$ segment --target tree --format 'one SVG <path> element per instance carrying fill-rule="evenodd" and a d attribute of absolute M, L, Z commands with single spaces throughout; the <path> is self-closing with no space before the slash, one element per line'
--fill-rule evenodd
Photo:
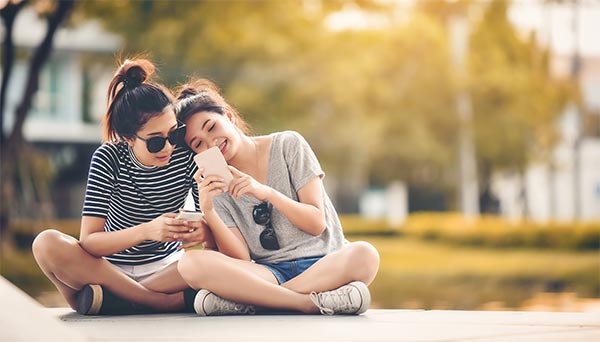
<path fill-rule="evenodd" d="M 32 194 L 19 194 L 16 190 L 16 181 L 21 183 L 21 189 L 31 189 L 35 191 L 38 178 L 18 171 L 21 170 L 36 170 L 36 154 L 32 152 L 31 148 L 23 139 L 23 126 L 38 87 L 40 72 L 51 54 L 54 37 L 57 30 L 67 17 L 74 5 L 74 1 L 68 0 L 49 3 L 43 1 L 31 2 L 32 5 L 40 5 L 41 10 L 40 14 L 47 18 L 47 30 L 43 39 L 35 50 L 30 60 L 25 87 L 21 100 L 16 108 L 14 124 L 9 134 L 4 135 L 4 126 L 0 130 L 1 169 L 0 173 L 2 178 L 2 199 L 0 215 L 0 229 L 7 227 L 13 203 L 23 196 L 27 196 Z M 0 122 L 4 125 L 5 119 L 5 97 L 14 60 L 14 44 L 12 38 L 14 20 L 21 9 L 29 3 L 28 1 L 16 2 L 8 1 L 1 11 L 6 34 L 3 44 L 3 67 L 6 72 L 3 76 L 0 94 L 2 95 L 1 104 Z"/>
<path fill-rule="evenodd" d="M 322 8 L 312 11 L 305 8 L 303 2 L 287 1 L 241 2 L 196 2 L 178 6 L 160 1 L 133 1 L 129 2 L 86 2 L 82 7 L 86 15 L 102 18 L 105 28 L 124 35 L 128 54 L 148 51 L 161 67 L 160 74 L 169 85 L 181 82 L 185 75 L 197 75 L 213 79 L 221 86 L 227 99 L 239 109 L 260 133 L 284 129 L 296 129 L 306 135 L 330 176 L 327 181 L 337 180 L 340 185 L 337 204 L 341 211 L 356 211 L 360 194 L 371 180 L 381 184 L 392 179 L 414 180 L 422 178 L 427 169 L 443 170 L 452 152 L 448 140 L 453 129 L 453 115 L 447 112 L 451 84 L 449 79 L 443 32 L 439 25 L 423 16 L 416 18 L 407 28 L 398 23 L 386 30 L 358 30 L 332 31 L 323 24 L 327 15 L 341 8 L 343 2 L 321 2 Z M 390 15 L 391 10 L 374 2 L 357 2 L 364 9 Z"/>
<path fill-rule="evenodd" d="M 549 51 L 543 49 L 538 46 L 533 35 L 529 40 L 522 40 L 509 22 L 507 16 L 507 1 L 497 0 L 491 3 L 471 38 L 470 73 L 470 81 L 474 107 L 475 137 L 479 169 L 484 171 L 480 176 L 484 183 L 489 183 L 493 170 L 513 169 L 522 174 L 531 161 L 547 159 L 551 150 L 557 139 L 556 119 L 565 103 L 568 95 L 568 85 L 553 78 L 549 68 Z"/>

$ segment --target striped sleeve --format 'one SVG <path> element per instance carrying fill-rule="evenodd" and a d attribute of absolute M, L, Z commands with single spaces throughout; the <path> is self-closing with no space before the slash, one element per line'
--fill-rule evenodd
<path fill-rule="evenodd" d="M 90 167 L 86 189 L 82 215 L 85 216 L 94 216 L 103 218 L 107 217 L 112 190 L 114 189 L 115 177 L 118 169 L 117 164 L 118 164 L 116 152 L 110 149 L 109 145 L 102 145 L 93 154 Z"/>

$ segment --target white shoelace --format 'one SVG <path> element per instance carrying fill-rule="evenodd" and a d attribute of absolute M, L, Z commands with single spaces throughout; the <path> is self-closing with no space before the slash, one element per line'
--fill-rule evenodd
<path fill-rule="evenodd" d="M 214 304 L 216 308 L 214 314 L 230 314 L 234 313 L 245 314 L 255 314 L 255 308 L 251 305 L 246 305 L 234 302 L 215 295 L 217 299 Z"/>
<path fill-rule="evenodd" d="M 332 315 L 336 313 L 348 313 L 357 308 L 353 307 L 352 297 L 348 294 L 352 291 L 352 287 L 348 286 L 345 286 L 336 290 L 317 293 L 315 292 L 311 292 L 310 297 L 314 304 L 319 308 L 321 313 L 325 315 Z"/>

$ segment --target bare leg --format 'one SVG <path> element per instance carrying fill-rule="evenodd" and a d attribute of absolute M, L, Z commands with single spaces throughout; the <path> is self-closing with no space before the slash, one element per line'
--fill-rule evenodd
<path fill-rule="evenodd" d="M 206 289 L 224 298 L 237 302 L 279 309 L 289 309 L 309 313 L 318 312 L 318 308 L 311 301 L 309 295 L 298 293 L 278 285 L 276 280 L 272 273 L 265 267 L 251 262 L 235 259 L 214 251 L 194 250 L 185 253 L 178 263 L 178 269 L 180 273 L 190 286 L 197 289 Z"/>
<path fill-rule="evenodd" d="M 182 291 L 190 286 L 188 285 L 178 272 L 177 267 L 178 262 L 174 262 L 162 270 L 157 272 L 141 281 L 139 283 L 149 290 L 156 292 L 169 293 L 174 293 Z"/>
<path fill-rule="evenodd" d="M 54 283 L 58 290 L 64 297 L 72 308 L 76 307 L 75 295 L 85 284 L 99 284 L 118 296 L 122 298 L 160 310 L 167 311 L 181 310 L 184 306 L 182 293 L 169 294 L 152 291 L 125 275 L 103 258 L 99 258 L 91 255 L 81 248 L 77 239 L 56 230 L 47 230 L 40 233 L 34 241 L 32 248 L 35 259 L 46 276 Z M 155 287 L 160 289 L 163 285 Z M 155 278 L 159 278 L 158 274 Z"/>
<path fill-rule="evenodd" d="M 339 250 L 324 257 L 298 276 L 286 282 L 282 286 L 299 293 L 305 293 L 326 291 L 334 289 L 354 281 L 360 281 L 368 285 L 372 282 L 376 275 L 379 265 L 379 255 L 377 251 L 370 243 L 362 242 L 354 242 L 344 246 Z"/>

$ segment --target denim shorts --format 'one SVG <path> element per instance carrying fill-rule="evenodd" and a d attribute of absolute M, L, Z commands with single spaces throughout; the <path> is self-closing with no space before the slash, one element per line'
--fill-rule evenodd
<path fill-rule="evenodd" d="M 273 273 L 277 280 L 280 285 L 299 275 L 323 257 L 322 255 L 317 257 L 301 258 L 289 261 L 286 261 L 278 263 L 261 263 L 259 262 L 257 263 L 266 267 Z"/>

